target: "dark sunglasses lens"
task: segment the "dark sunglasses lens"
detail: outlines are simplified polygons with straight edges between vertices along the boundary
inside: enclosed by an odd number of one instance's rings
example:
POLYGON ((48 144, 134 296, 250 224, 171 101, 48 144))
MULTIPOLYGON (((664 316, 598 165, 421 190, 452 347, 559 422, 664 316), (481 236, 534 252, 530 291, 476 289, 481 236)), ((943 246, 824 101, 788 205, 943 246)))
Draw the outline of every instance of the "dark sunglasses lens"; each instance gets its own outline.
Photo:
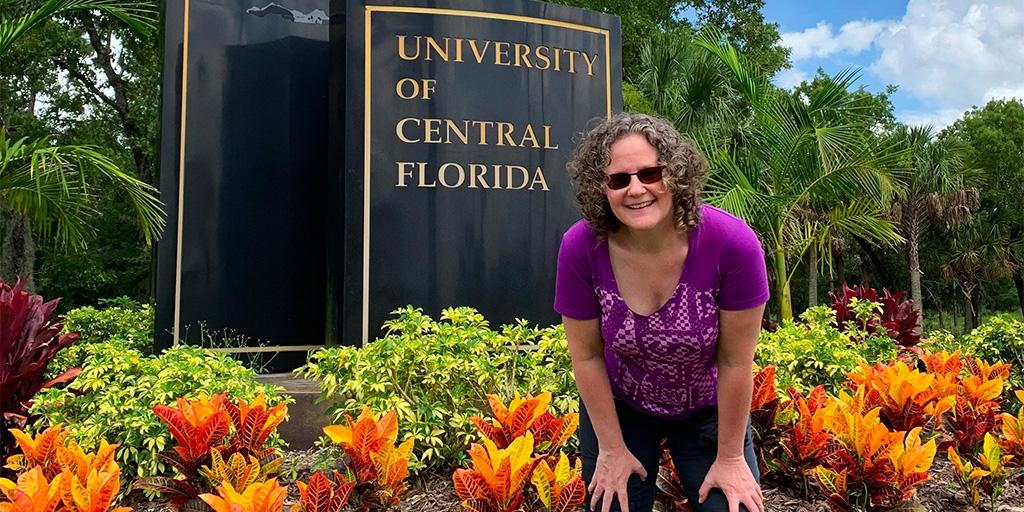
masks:
POLYGON ((631 180, 631 175, 624 173, 616 173, 608 176, 608 188, 615 190, 624 188, 628 186, 631 180))
POLYGON ((646 169, 642 170, 637 173, 638 179, 642 182, 640 183, 649 184, 656 183, 662 179, 662 170, 659 166, 654 168, 646 169))

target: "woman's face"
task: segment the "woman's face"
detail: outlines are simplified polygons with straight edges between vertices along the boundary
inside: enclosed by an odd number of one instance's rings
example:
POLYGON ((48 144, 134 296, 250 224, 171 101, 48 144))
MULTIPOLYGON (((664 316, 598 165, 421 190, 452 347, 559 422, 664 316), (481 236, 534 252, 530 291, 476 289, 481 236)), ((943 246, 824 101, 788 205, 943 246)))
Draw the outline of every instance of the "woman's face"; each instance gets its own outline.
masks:
MULTIPOLYGON (((643 184, 638 176, 630 176, 629 185, 616 190, 606 186, 606 195, 613 213, 625 227, 633 230, 644 231, 653 229, 666 223, 670 226, 674 226, 672 196, 661 180, 648 184, 643 184)), ((641 134, 630 134, 614 142, 610 148, 610 161, 605 171, 607 175, 622 173, 634 173, 659 166, 657 150, 641 134)))

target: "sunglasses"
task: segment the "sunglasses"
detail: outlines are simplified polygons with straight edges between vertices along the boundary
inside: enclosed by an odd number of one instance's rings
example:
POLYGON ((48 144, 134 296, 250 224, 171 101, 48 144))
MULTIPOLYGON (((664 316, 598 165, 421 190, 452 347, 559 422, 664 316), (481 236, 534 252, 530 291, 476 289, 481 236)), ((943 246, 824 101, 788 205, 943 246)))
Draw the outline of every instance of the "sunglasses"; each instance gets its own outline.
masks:
POLYGON ((645 168, 633 173, 615 173, 607 176, 607 188, 613 190, 618 190, 628 187, 631 181, 631 177, 635 175, 642 184, 653 184, 662 180, 663 174, 663 166, 654 166, 656 167, 645 168))

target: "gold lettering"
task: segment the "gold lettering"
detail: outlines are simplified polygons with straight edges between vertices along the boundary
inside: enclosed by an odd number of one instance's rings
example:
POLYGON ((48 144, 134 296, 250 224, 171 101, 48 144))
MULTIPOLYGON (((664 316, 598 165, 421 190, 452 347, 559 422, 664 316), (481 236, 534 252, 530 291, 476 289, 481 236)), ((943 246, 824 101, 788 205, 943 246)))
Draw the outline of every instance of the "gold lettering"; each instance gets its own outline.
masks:
POLYGON ((487 134, 486 127, 495 124, 490 121, 472 121, 472 125, 479 126, 479 138, 478 145, 487 145, 487 134))
POLYGON ((508 66, 512 65, 508 59, 508 48, 511 43, 505 42, 495 41, 495 59, 494 61, 495 65, 508 66), (504 62, 500 59, 503 57, 506 59, 504 62), (504 46, 504 49, 501 47, 504 46))
POLYGON ((501 189, 500 178, 500 164, 493 164, 494 176, 494 182, 493 189, 501 189))
POLYGON ((582 53, 575 50, 562 50, 569 54, 569 73, 576 73, 575 68, 575 55, 582 53))
POLYGON ((456 49, 455 58, 454 62, 460 63, 463 62, 462 52, 463 48, 462 41, 464 40, 461 38, 455 38, 456 44, 456 49))
POLYGON ((428 61, 432 60, 431 55, 431 49, 433 49, 443 61, 448 62, 448 47, 449 39, 444 37, 444 50, 442 51, 440 47, 433 37, 427 36, 426 39, 427 46, 426 51, 426 55, 424 59, 428 61))
POLYGON ((412 179, 413 171, 411 170, 405 171, 406 166, 412 167, 416 162, 396 162, 398 166, 398 182, 396 187, 407 187, 405 180, 407 177, 412 179))
POLYGON ((533 128, 531 124, 527 124, 523 137, 519 144, 519 147, 525 147, 526 143, 528 139, 532 142, 532 148, 541 148, 538 142, 533 128))
POLYGON ((539 182, 541 185, 543 191, 550 191, 546 183, 541 167, 538 166, 535 171, 532 183, 531 181, 529 190, 534 190, 534 186, 539 182))
POLYGON ((544 70, 548 70, 551 66, 551 60, 549 56, 546 51, 551 49, 549 47, 541 45, 535 48, 535 54, 538 60, 544 62, 543 68, 540 64, 536 65, 537 69, 544 70), (541 50, 546 50, 543 54, 541 50))
POLYGON ((469 124, 469 120, 464 120, 464 131, 460 131, 458 127, 452 119, 446 119, 446 136, 445 143, 450 145, 452 132, 454 131, 457 138, 461 140, 463 144, 469 144, 468 140, 469 124))
POLYGON ((399 47, 399 56, 404 60, 416 60, 419 56, 419 49, 420 47, 419 42, 422 36, 415 36, 416 44, 416 54, 412 56, 408 55, 405 49, 405 41, 407 36, 403 35, 397 35, 399 47))
POLYGON ((522 61, 528 69, 533 67, 528 56, 530 52, 530 46, 525 44, 519 43, 514 43, 514 50, 516 62, 515 66, 520 67, 520 61, 522 61))
POLYGON ((584 59, 586 60, 588 67, 588 75, 592 76, 594 73, 594 65, 596 62, 598 57, 598 53, 593 55, 593 60, 589 59, 589 55, 585 52, 583 52, 584 59))
POLYGON ((558 48, 554 48, 554 71, 561 71, 560 62, 560 58, 562 51, 562 50, 558 48))
POLYGON ((432 181, 429 185, 425 183, 425 172, 426 162, 418 162, 419 166, 419 187, 424 188, 432 188, 436 187, 436 181, 432 181))
POLYGON ((509 146, 517 146, 512 138, 512 132, 514 131, 514 127, 512 123, 504 122, 497 122, 497 138, 498 140, 496 145, 501 146, 505 146, 505 141, 507 141, 509 146), (506 133, 505 129, 509 130, 506 133))
POLYGON ((544 149, 558 149, 559 145, 551 146, 550 143, 551 139, 550 134, 550 129, 551 129, 550 125, 544 125, 544 149))
POLYGON ((486 182, 485 177, 488 168, 483 164, 469 164, 470 172, 470 183, 468 188, 477 188, 476 182, 479 178, 481 188, 486 189, 490 188, 486 182))
POLYGON ((447 188, 456 188, 462 185, 465 179, 464 170, 458 163, 453 163, 449 162, 442 165, 439 170, 439 176, 438 178, 442 185, 447 188), (445 178, 445 171, 451 167, 458 169, 458 181, 453 185, 448 184, 445 178))
POLYGON ((506 188, 510 190, 519 190, 526 187, 530 178, 527 170, 525 167, 513 165, 506 165, 507 183, 506 188), (518 186, 514 186, 513 169, 520 171, 521 175, 523 178, 522 184, 518 186))
POLYGON ((485 41, 482 51, 478 51, 477 47, 477 43, 475 39, 469 39, 471 49, 476 59, 477 63, 482 63, 483 58, 486 54, 487 50, 491 43, 490 40, 485 41))
POLYGON ((431 119, 423 119, 425 136, 423 143, 442 143, 441 139, 439 138, 440 130, 440 119, 431 119))
POLYGON ((404 118, 397 123, 396 128, 396 134, 400 140, 406 143, 415 143, 420 142, 420 139, 411 139, 407 138, 404 134, 404 126, 406 122, 412 122, 417 125, 420 125, 420 120, 415 118, 404 118))

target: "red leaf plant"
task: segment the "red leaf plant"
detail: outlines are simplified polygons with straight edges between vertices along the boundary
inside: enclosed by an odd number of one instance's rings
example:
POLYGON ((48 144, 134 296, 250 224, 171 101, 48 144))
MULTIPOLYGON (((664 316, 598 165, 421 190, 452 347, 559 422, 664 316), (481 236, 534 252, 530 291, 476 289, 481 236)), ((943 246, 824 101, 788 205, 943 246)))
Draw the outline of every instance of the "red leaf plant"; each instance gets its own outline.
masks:
POLYGON ((14 453, 15 440, 8 430, 15 428, 24 429, 30 419, 29 411, 32 397, 42 389, 69 382, 81 372, 81 368, 69 369, 47 382, 44 377, 48 365, 60 350, 74 343, 80 335, 76 332, 61 334, 63 317, 52 316, 57 307, 59 299, 44 302, 41 296, 31 295, 23 290, 26 280, 19 280, 13 289, 0 278, 0 341, 0 400, 0 410, 4 414, 0 423, 0 460, 5 460, 14 453))
POLYGON ((884 328, 888 336, 902 348, 920 354, 921 350, 917 346, 921 339, 918 329, 921 313, 913 308, 913 300, 900 301, 905 292, 899 292, 894 295, 887 289, 883 289, 884 296, 879 296, 875 290, 866 286, 856 285, 851 289, 843 282, 839 297, 830 291, 831 306, 836 312, 835 324, 840 331, 845 330, 847 321, 854 321, 860 329, 872 334, 878 332, 879 328, 884 328), (880 303, 882 312, 865 322, 859 321, 850 309, 851 298, 880 303))

